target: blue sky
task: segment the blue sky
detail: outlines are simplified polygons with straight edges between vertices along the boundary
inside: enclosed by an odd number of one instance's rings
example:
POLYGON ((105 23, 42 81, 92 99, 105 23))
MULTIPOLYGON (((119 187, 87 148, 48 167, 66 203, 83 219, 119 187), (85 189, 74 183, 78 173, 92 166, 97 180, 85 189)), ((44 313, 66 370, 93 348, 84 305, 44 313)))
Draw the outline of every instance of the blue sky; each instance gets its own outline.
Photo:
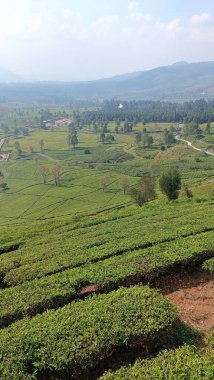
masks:
POLYGON ((19 74, 28 80, 88 80, 111 76, 122 73, 148 69, 159 66, 171 64, 177 61, 184 60, 191 62, 198 61, 214 60, 214 0, 208 0, 95 0, 1 0, 0 5, 0 65, 19 74))

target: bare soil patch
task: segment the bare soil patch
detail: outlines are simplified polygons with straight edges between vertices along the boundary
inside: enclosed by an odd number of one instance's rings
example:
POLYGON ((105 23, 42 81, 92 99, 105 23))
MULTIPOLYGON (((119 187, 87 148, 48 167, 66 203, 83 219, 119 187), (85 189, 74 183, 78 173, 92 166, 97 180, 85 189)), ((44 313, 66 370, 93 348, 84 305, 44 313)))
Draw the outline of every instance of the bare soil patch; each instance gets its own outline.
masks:
POLYGON ((90 294, 98 292, 98 287, 95 285, 88 285, 86 286, 80 290, 80 296, 86 296, 90 294))
POLYGON ((183 279, 180 275, 177 279, 176 287, 180 289, 170 292, 166 287, 163 292, 165 293, 169 301, 176 305, 180 312, 180 319, 184 322, 189 324, 195 328, 199 329, 202 333, 207 334, 214 328, 214 276, 213 276, 206 272, 201 270, 192 274, 184 274, 183 279))

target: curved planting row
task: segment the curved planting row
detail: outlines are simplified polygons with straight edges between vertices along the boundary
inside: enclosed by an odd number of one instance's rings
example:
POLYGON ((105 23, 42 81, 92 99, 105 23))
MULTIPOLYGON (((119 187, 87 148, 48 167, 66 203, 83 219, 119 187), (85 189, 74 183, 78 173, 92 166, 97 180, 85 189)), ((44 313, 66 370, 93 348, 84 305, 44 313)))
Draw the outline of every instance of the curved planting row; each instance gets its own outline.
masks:
MULTIPOLYGON (((35 232, 35 236, 31 236, 30 243, 25 241, 21 243, 21 249, 15 252, 11 252, 2 256, 0 266, 0 276, 4 275, 9 270, 28 264, 36 263, 45 259, 57 258, 60 254, 69 252, 73 254, 80 249, 85 250, 89 247, 95 246, 112 240, 111 235, 114 232, 114 238, 122 238, 126 237, 132 240, 132 235, 138 232, 140 236, 145 234, 149 238, 149 231, 154 234, 154 230, 159 231, 160 238, 165 238, 165 233, 170 239, 169 228, 176 234, 177 228, 182 228, 181 233, 185 233, 185 222, 187 225, 187 230, 191 230, 195 231, 209 227, 213 227, 213 219, 208 210, 207 211, 196 208, 194 204, 194 207, 188 207, 188 215, 186 209, 184 213, 183 207, 174 211, 169 215, 164 211, 164 216, 159 214, 149 215, 144 211, 140 213, 135 211, 137 218, 135 215, 124 221, 120 219, 105 223, 105 225, 88 227, 83 229, 79 228, 74 231, 70 225, 63 226, 58 229, 43 231, 48 233, 41 236, 35 232), (168 228, 168 233, 164 230, 168 228)), ((177 235, 180 234, 178 229, 177 235)))
POLYGON ((56 378, 61 375, 70 374, 70 378, 78 379, 80 374, 88 371, 113 352, 113 350, 128 346, 137 345, 145 347, 158 341, 168 334, 169 329, 178 317, 177 309, 173 306, 161 295, 156 291, 149 288, 136 286, 128 289, 122 288, 107 295, 98 295, 80 302, 75 302, 55 311, 48 311, 31 319, 27 318, 0 332, 0 376, 2 380, 11 380, 36 379, 40 374, 51 373, 56 374, 56 378))
POLYGON ((128 285, 131 283, 146 282, 159 274, 168 270, 172 270, 175 265, 182 264, 188 266, 192 263, 204 260, 213 255, 214 240, 214 236, 213 232, 207 232, 199 235, 191 236, 187 238, 181 238, 169 243, 163 243, 143 250, 139 250, 92 264, 86 265, 80 268, 72 269, 53 275, 39 279, 27 282, 23 284, 0 291, 0 322, 1 326, 7 325, 18 319, 22 318, 26 315, 34 315, 43 311, 49 308, 56 308, 69 302, 75 298, 80 297, 81 289, 88 284, 95 285, 97 291, 105 291, 114 289, 123 284, 128 285))
POLYGON ((134 365, 127 367, 123 367, 117 371, 114 372, 110 371, 103 375, 99 380, 173 380, 214 380, 214 348, 203 352, 204 353, 197 353, 193 347, 185 346, 179 349, 167 351, 163 352, 153 359, 149 360, 138 360, 134 365))
POLYGON ((146 225, 131 226, 131 232, 128 227, 125 230, 120 227, 118 231, 114 230, 114 240, 109 232, 103 231, 101 236, 87 239, 87 235, 78 240, 76 236, 65 240, 64 234, 58 242, 50 240, 50 244, 40 244, 32 248, 30 253, 28 248, 22 249, 18 252, 4 257, 0 265, 0 273, 3 278, 3 282, 4 286, 13 286, 21 283, 65 270, 69 268, 74 268, 88 263, 92 263, 113 256, 115 256, 164 241, 173 240, 179 236, 186 236, 198 233, 204 230, 214 228, 212 218, 208 215, 202 219, 200 215, 188 221, 185 215, 180 218, 174 219, 146 225), (88 248, 84 245, 86 240, 88 248))

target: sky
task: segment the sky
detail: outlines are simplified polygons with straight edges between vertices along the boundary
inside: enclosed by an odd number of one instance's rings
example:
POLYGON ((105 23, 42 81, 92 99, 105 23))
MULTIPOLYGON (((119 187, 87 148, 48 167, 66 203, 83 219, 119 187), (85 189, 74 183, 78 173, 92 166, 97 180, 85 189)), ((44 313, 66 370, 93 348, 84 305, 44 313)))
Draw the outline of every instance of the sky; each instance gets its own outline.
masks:
POLYGON ((12 71, 28 80, 52 80, 69 81, 92 80, 130 72, 146 70, 159 66, 172 64, 178 61, 196 62, 214 60, 214 0, 86 0, 0 0, 0 66, 12 71))

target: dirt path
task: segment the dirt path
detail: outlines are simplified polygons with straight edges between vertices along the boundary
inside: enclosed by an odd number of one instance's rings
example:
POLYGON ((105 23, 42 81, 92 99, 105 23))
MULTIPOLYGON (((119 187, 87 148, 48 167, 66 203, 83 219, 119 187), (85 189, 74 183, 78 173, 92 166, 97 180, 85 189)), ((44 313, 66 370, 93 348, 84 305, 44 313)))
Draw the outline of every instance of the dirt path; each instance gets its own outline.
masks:
POLYGON ((208 151, 195 147, 192 142, 189 141, 184 139, 179 138, 178 134, 176 137, 175 135, 176 140, 185 142, 189 146, 193 149, 207 154, 210 155, 214 156, 214 153, 212 153, 208 151))

